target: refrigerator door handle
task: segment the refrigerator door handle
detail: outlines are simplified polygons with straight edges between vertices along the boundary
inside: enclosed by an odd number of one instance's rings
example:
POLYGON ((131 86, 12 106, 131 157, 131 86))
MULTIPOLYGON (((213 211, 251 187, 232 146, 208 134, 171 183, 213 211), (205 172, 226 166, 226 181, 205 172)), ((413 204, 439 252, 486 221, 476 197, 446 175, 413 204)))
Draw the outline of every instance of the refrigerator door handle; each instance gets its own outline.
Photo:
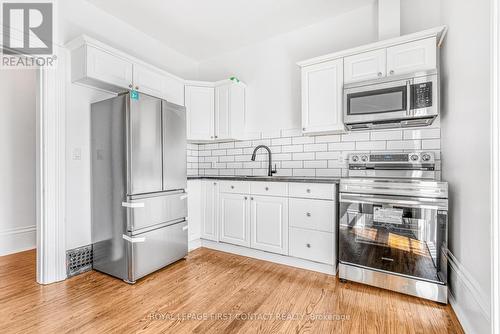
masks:
POLYGON ((146 238, 144 237, 131 237, 127 235, 123 234, 122 236, 124 240, 128 241, 132 243, 146 242, 146 238))
POLYGON ((145 206, 144 202, 136 202, 132 203, 128 202, 122 202, 122 206, 124 207, 131 208, 143 208, 145 206))

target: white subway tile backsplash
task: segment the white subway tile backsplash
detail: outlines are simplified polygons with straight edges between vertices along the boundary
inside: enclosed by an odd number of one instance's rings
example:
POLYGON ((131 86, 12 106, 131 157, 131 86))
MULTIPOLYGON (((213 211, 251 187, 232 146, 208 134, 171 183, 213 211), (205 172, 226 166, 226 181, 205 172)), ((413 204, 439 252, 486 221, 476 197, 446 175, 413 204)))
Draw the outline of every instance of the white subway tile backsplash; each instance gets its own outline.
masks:
POLYGON ((321 168, 326 168, 328 167, 328 163, 327 160, 317 160, 313 161, 304 161, 303 163, 303 167, 306 168, 312 168, 316 169, 321 168))
POLYGON ((303 152, 303 145, 289 145, 287 146, 282 146, 282 151, 283 153, 292 152, 303 152))
POLYGON ((328 144, 328 150, 331 151, 351 151, 355 150, 355 142, 341 142, 337 143, 332 143, 328 144))
POLYGON ((259 150, 256 157, 256 161, 251 161, 251 156, 257 144, 269 146, 272 152, 273 164, 277 166, 278 171, 277 175, 286 176, 303 176, 338 177, 347 176, 347 154, 357 152, 374 152, 395 151, 408 152, 424 150, 434 152, 438 162, 436 167, 440 171, 440 129, 438 125, 426 128, 383 130, 316 136, 302 136, 300 129, 289 129, 278 131, 270 131, 263 134, 258 133, 248 134, 245 140, 220 143, 196 144, 188 143, 187 148, 187 175, 267 175, 268 156, 266 150, 259 150))
POLYGON ((281 167, 284 168, 303 168, 303 161, 299 160, 301 161, 282 161, 281 163, 281 167))
POLYGON ((362 141, 360 142, 356 142, 356 150, 372 151, 373 150, 385 150, 386 148, 386 142, 384 141, 362 141))
POLYGON ((315 138, 315 142, 318 143, 325 143, 338 142, 341 140, 341 136, 339 135, 325 135, 321 136, 316 136, 315 138))
POLYGON ((321 159, 325 160, 332 159, 338 159, 340 155, 341 157, 341 152, 335 151, 331 151, 333 152, 316 152, 315 157, 317 160, 321 160, 321 159))
POLYGON ((420 150, 421 148, 421 141, 419 140, 403 140, 401 141, 388 141, 387 144, 387 149, 390 150, 420 150))
POLYGON ((422 140, 422 149, 425 150, 429 150, 440 149, 440 139, 425 139, 427 140, 422 140))
POLYGON ((370 133, 368 132, 353 132, 345 134, 344 133, 341 137, 341 139, 343 142, 352 141, 366 141, 370 140, 370 133))
POLYGON ((414 129, 404 130, 404 139, 439 139, 440 137, 440 128, 430 128, 428 129, 414 129))
POLYGON ((304 152, 310 152, 327 151, 328 149, 328 144, 324 143, 325 144, 305 144, 304 147, 304 152))
POLYGON ((314 137, 307 137, 303 136, 305 137, 298 137, 292 138, 292 143, 293 145, 304 144, 311 144, 315 142, 315 141, 314 137))
POLYGON ((223 143, 219 143, 218 146, 219 149, 226 149, 230 148, 228 149, 234 148, 234 142, 225 142, 223 143))
POLYGON ((371 141, 372 140, 376 140, 374 141, 383 140, 401 140, 403 136, 401 130, 391 130, 389 131, 375 131, 370 134, 371 141))
POLYGON ((292 139, 290 138, 276 138, 278 139, 273 139, 272 138, 271 143, 274 147, 274 145, 291 145, 292 141, 292 139))
POLYGON ((293 160, 314 160, 315 155, 314 152, 308 152, 304 153, 293 153, 293 160))
POLYGON ((292 175, 295 176, 310 176, 314 177, 316 173, 316 170, 314 169, 293 169, 293 171, 292 175))

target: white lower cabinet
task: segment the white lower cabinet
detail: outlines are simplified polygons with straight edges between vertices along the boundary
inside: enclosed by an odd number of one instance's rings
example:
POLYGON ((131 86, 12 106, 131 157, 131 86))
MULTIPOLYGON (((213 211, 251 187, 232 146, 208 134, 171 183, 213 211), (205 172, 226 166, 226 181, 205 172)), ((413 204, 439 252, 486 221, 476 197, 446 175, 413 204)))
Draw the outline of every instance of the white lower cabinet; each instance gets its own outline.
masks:
POLYGON ((201 186, 201 191, 202 195, 201 202, 201 226, 200 230, 201 238, 209 240, 218 241, 218 216, 217 212, 219 191, 218 190, 218 182, 203 180, 201 186))
POLYGON ((249 202, 248 195, 229 193, 219 193, 219 215, 220 237, 220 241, 232 244, 249 247, 250 243, 249 207, 249 202))
POLYGON ((252 196, 250 203, 251 248, 287 255, 288 253, 288 198, 284 197, 258 196, 252 196))
POLYGON ((202 201, 201 238, 218 242, 246 247, 262 251, 284 255, 328 265, 336 267, 336 225, 337 219, 336 184, 298 183, 214 180, 204 180, 202 186, 202 201))

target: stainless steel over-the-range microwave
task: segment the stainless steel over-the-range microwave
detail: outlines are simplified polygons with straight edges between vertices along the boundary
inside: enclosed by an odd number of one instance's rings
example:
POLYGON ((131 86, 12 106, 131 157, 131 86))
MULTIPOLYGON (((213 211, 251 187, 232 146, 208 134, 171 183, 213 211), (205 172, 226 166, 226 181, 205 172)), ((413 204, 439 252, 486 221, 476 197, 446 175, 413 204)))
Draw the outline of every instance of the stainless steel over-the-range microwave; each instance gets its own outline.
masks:
POLYGON ((390 77, 345 85, 343 97, 344 107, 344 122, 348 130, 358 130, 421 126, 430 125, 439 114, 439 79, 437 71, 430 71, 390 77))

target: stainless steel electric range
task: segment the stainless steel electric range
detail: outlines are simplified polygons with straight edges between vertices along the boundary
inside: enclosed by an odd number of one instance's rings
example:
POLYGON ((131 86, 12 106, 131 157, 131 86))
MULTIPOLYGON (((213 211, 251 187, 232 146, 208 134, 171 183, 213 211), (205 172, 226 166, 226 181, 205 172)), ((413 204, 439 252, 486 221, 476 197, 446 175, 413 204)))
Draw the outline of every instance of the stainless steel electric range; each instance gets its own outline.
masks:
POLYGON ((416 153, 405 153, 349 154, 349 178, 342 179, 340 183, 339 260, 339 276, 341 280, 354 281, 432 300, 447 304, 447 262, 446 258, 448 219, 448 184, 437 180, 436 164, 433 152, 420 152, 416 153))

